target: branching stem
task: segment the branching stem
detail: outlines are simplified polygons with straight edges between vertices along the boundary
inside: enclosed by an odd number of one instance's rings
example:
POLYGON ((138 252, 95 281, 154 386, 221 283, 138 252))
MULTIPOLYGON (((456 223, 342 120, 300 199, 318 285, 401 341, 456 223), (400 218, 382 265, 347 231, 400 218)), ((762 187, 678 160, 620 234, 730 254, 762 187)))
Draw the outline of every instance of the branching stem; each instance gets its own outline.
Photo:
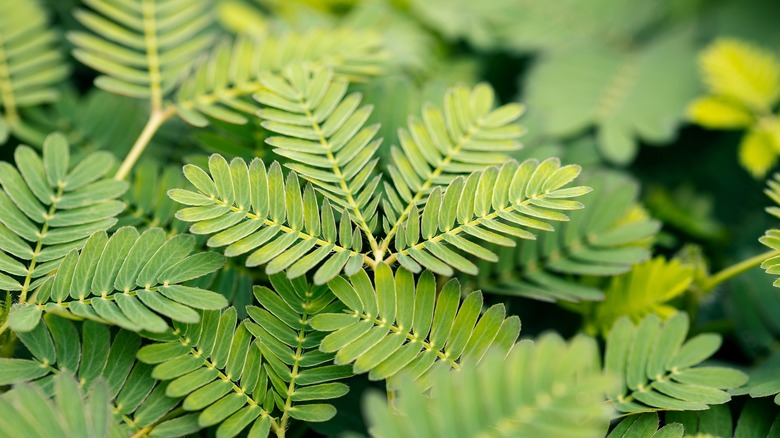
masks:
POLYGON ((155 134, 161 126, 175 114, 175 107, 170 106, 165 110, 153 110, 147 123, 140 135, 134 144, 115 175, 113 179, 120 180, 124 180, 128 175, 139 158, 155 134))

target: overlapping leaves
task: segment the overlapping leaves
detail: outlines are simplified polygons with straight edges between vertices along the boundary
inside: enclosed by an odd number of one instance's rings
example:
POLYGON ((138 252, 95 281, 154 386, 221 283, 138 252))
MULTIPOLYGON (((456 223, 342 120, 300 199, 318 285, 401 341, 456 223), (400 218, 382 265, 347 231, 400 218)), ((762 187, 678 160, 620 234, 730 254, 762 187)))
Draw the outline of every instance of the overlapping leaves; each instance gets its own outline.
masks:
POLYGON ((643 261, 650 256, 648 242, 660 227, 659 222, 651 219, 637 208, 638 184, 616 173, 601 172, 580 180, 594 189, 594 193, 583 199, 586 209, 569 213, 569 221, 554 225, 556 233, 543 233, 535 240, 516 240, 517 247, 488 247, 498 255, 495 265, 483 260, 478 264, 479 272, 476 283, 482 290, 493 293, 524 296, 545 300, 601 300, 605 294, 598 288, 581 284, 577 280, 578 276, 610 276, 625 272, 635 263, 643 261))
POLYGON ((30 384, 16 385, 12 390, 0 396, 0 410, 4 414, 0 419, 0 437, 10 437, 23 436, 33 438, 66 438, 76 436, 87 438, 98 438, 108 436, 110 428, 108 420, 110 415, 106 385, 102 382, 96 383, 88 394, 82 390, 73 376, 67 373, 63 373, 54 378, 55 393, 53 398, 47 396, 40 388, 30 384))
POLYGON ((130 188, 123 198, 127 204, 125 211, 119 217, 116 227, 127 226, 133 226, 140 230, 148 228, 159 227, 165 230, 166 234, 173 235, 186 232, 186 224, 175 219, 176 205, 167 195, 168 188, 181 186, 185 184, 185 180, 178 166, 169 166, 161 168, 152 161, 143 161, 136 166, 131 179, 130 188))
POLYGON ((345 80, 334 79, 331 70, 321 70, 310 73, 299 66, 289 68, 284 76, 267 75, 261 78, 261 83, 265 89, 254 96, 266 108, 257 112, 265 129, 281 135, 268 138, 265 142, 275 148, 274 152, 294 162, 286 165, 312 184, 332 203, 348 211, 351 218, 371 241, 378 220, 376 210, 380 199, 374 194, 382 178, 373 174, 379 160, 374 156, 382 140, 373 139, 379 125, 364 126, 372 110, 371 106, 360 107, 361 95, 357 93, 346 95, 348 84, 345 80))
MULTIPOLYGON (((777 205, 767 208, 767 212, 780 219, 780 174, 775 174, 773 179, 767 181, 768 186, 765 192, 777 205)), ((758 241, 775 251, 780 251, 780 230, 776 229, 769 229, 758 241)), ((780 273, 780 254, 768 258, 762 263, 761 267, 770 275, 776 275, 780 273)), ((778 279, 772 284, 776 287, 780 287, 780 279, 778 279)))
POLYGON ((472 292, 461 302, 458 280, 450 280, 437 295, 435 278, 430 271, 424 272, 415 285, 413 274, 401 267, 394 275, 386 264, 381 263, 376 267, 373 285, 367 272, 361 270, 347 279, 338 276, 328 283, 330 289, 346 307, 341 313, 322 313, 313 317, 311 323, 316 330, 332 332, 320 342, 320 350, 327 353, 335 352, 335 364, 349 364, 354 362, 353 369, 356 374, 368 372, 371 380, 389 379, 388 386, 395 387, 404 379, 425 380, 437 362, 449 367, 460 368, 462 363, 478 363, 491 347, 505 353, 510 350, 520 332, 520 320, 515 316, 506 318, 503 304, 494 305, 481 314, 483 301, 480 292, 472 292))
MULTIPOLYGON (((103 391, 102 400, 92 409, 105 408, 105 426, 119 435, 128 435, 146 428, 160 428, 155 432, 162 434, 167 429, 177 429, 187 433, 197 430, 186 418, 162 419, 179 404, 180 399, 166 396, 166 386, 153 378, 152 367, 136 361, 135 356, 141 344, 141 337, 131 332, 121 330, 112 336, 108 326, 86 320, 79 330, 74 323, 54 315, 46 315, 44 323, 37 325, 33 331, 19 334, 19 338, 32 355, 31 359, 0 358, 0 384, 5 385, 31 382, 48 396, 59 393, 63 383, 60 376, 72 374, 78 378, 77 390, 89 392, 103 391)), ((49 433, 56 433, 57 427, 47 423, 45 430, 49 433)), ((29 413, 39 416, 41 407, 36 406, 29 413)), ((71 407, 67 406, 58 412, 73 414, 71 407)), ((15 420, 8 415, 3 415, 0 422, 15 420)), ((3 427, 2 431, 7 432, 14 429, 3 427)), ((73 432, 70 436, 87 436, 73 432)), ((71 399, 68 403, 75 403, 77 399, 71 399)))
POLYGON ((378 437, 415 437, 424 438, 436 436, 459 437, 491 436, 540 437, 598 437, 603 435, 609 412, 602 403, 602 394, 610 385, 594 365, 597 360, 597 348, 591 338, 578 337, 568 344, 556 335, 546 335, 536 342, 524 341, 516 345, 509 354, 490 354, 480 365, 470 364, 455 373, 439 368, 431 376, 433 386, 429 398, 411 382, 405 382, 394 406, 388 406, 383 398, 375 395, 369 399, 365 410, 372 423, 372 435, 378 437))
POLYGON ((685 341, 689 325, 688 316, 683 313, 678 313, 662 323, 656 315, 647 316, 636 326, 626 317, 618 319, 608 335, 604 363, 605 371, 619 378, 620 383, 615 390, 606 394, 617 410, 628 413, 650 410, 705 410, 709 406, 728 402, 732 397, 724 390, 739 387, 747 381, 747 376, 736 369, 714 366, 697 366, 717 351, 721 343, 720 336, 713 334, 701 334, 685 341))
POLYGON ((628 416, 617 425, 607 436, 607 438, 682 438, 686 430, 681 423, 677 423, 667 422, 667 424, 659 428, 659 418, 657 412, 652 412, 639 415, 628 416))
POLYGON ((343 212, 337 227, 333 208, 326 198, 322 203, 321 209, 311 184, 302 193, 296 173, 290 173, 285 183, 280 164, 274 162, 267 171, 261 159, 254 159, 248 168, 243 159, 234 158, 229 165, 221 155, 212 155, 209 161, 210 175, 197 166, 187 165, 184 169, 185 176, 197 189, 199 193, 181 189, 172 189, 168 194, 177 202, 192 206, 179 211, 175 217, 186 222, 195 222, 189 229, 193 234, 214 234, 208 241, 210 247, 227 246, 224 253, 230 257, 248 253, 247 266, 256 266, 267 263, 266 272, 270 274, 286 270, 289 277, 294 278, 312 269, 320 262, 324 261, 315 274, 315 282, 323 283, 336 275, 343 269, 353 273, 363 265, 362 240, 359 228, 354 228, 347 214, 343 212))
POLYGON ((176 110, 183 119, 196 126, 206 126, 209 122, 208 117, 231 123, 247 123, 246 114, 254 114, 258 106, 245 98, 264 90, 263 75, 277 74, 290 66, 307 69, 333 69, 339 77, 352 81, 376 75, 379 71, 383 56, 377 36, 369 32, 359 32, 345 28, 331 31, 315 30, 300 34, 270 35, 262 39, 245 36, 240 37, 232 44, 226 41, 216 46, 206 61, 197 67, 182 84, 176 95, 176 110))
POLYGON ((523 129, 514 122, 524 113, 524 108, 517 104, 509 104, 494 108, 495 98, 493 89, 483 83, 471 89, 461 85, 448 89, 441 108, 428 104, 424 105, 421 118, 410 116, 407 128, 398 131, 400 146, 394 146, 391 150, 392 165, 388 166, 388 175, 393 184, 384 184, 387 199, 383 204, 386 221, 385 229, 388 239, 393 237, 402 223, 406 220, 414 207, 425 203, 429 194, 438 186, 444 186, 451 183, 459 176, 465 177, 490 165, 499 165, 507 161, 507 153, 521 148, 517 140, 523 133, 523 129))
POLYGON ((8 1, 0 1, 0 111, 0 144, 4 144, 10 132, 16 130, 21 121, 20 108, 56 101, 58 94, 55 85, 67 76, 69 69, 55 45, 58 39, 57 31, 49 28, 47 15, 37 0, 20 2, 8 1))
POLYGON ((194 309, 219 309, 227 305, 225 298, 218 293, 182 285, 186 281, 214 272, 224 264, 224 257, 218 254, 201 252, 190 255, 195 245, 194 236, 180 235, 168 239, 162 229, 151 228, 140 234, 135 228, 125 227, 120 229, 109 238, 105 232, 98 232, 89 237, 81 251, 74 250, 65 257, 54 275, 47 277, 28 301, 15 305, 9 316, 8 323, 12 329, 23 332, 35 328, 43 312, 54 312, 70 317, 92 319, 134 331, 164 332, 169 327, 163 316, 179 322, 196 323, 200 317, 194 309))
POLYGON ((75 164, 71 162, 68 144, 62 134, 52 134, 45 140, 42 158, 31 147, 21 146, 14 152, 16 166, 0 161, 0 250, 0 289, 20 292, 20 298, 23 302, 29 293, 40 285, 70 251, 80 248, 92 233, 110 228, 118 221, 114 217, 124 209, 124 204, 116 199, 127 190, 127 183, 104 178, 115 162, 114 156, 105 152, 94 152, 75 164))
POLYGON ((90 0, 86 2, 90 9, 79 10, 75 13, 76 19, 91 32, 76 31, 67 36, 77 47, 73 53, 78 60, 104 74, 94 81, 97 86, 111 92, 138 98, 149 98, 157 108, 161 105, 162 97, 173 89, 186 69, 192 64, 195 57, 209 46, 213 37, 208 29, 213 19, 209 10, 209 2, 202 0, 172 0, 165 2, 150 0, 134 0, 119 2, 104 0, 90 0))
POLYGON ((322 337, 308 326, 311 316, 339 305, 326 286, 310 286, 303 277, 290 281, 281 273, 270 277, 275 290, 262 287, 255 287, 255 297, 262 306, 247 306, 250 319, 239 322, 234 308, 223 311, 205 311, 199 323, 179 326, 169 341, 147 346, 139 351, 138 359, 155 365, 152 376, 170 382, 167 391, 170 397, 184 397, 183 409, 198 412, 198 424, 203 427, 219 424, 217 435, 224 437, 235 436, 249 426, 251 436, 266 436, 272 429, 277 432, 285 429, 290 418, 308 421, 324 421, 335 415, 335 408, 329 404, 316 402, 341 396, 349 390, 345 384, 330 381, 352 375, 348 367, 331 365, 333 355, 321 353, 316 349, 322 337))
POLYGON ((457 177, 444 189, 435 186, 423 208, 412 206, 408 218, 402 222, 394 240, 395 252, 388 260, 396 260, 403 266, 413 272, 420 272, 421 266, 441 275, 450 276, 456 270, 470 274, 477 274, 478 270, 475 264, 452 249, 456 249, 480 259, 496 261, 497 257, 493 252, 466 238, 504 246, 515 246, 513 238, 535 240, 537 235, 527 230, 554 231, 550 222, 569 221, 568 216, 562 212, 581 209, 584 205, 571 199, 588 193, 592 189, 583 186, 565 187, 579 175, 581 167, 574 165, 561 166, 557 157, 540 162, 531 158, 520 164, 513 160, 507 161, 500 167, 491 167, 472 173, 467 178, 457 177))
POLYGON ((605 334, 609 332, 616 320, 623 316, 629 317, 634 323, 639 323, 646 315, 653 314, 665 319, 674 314, 678 310, 668 302, 683 294, 691 284, 694 278, 694 268, 677 259, 667 260, 661 256, 651 260, 634 265, 628 273, 613 277, 605 293, 604 301, 593 303, 586 318, 586 329, 605 334))

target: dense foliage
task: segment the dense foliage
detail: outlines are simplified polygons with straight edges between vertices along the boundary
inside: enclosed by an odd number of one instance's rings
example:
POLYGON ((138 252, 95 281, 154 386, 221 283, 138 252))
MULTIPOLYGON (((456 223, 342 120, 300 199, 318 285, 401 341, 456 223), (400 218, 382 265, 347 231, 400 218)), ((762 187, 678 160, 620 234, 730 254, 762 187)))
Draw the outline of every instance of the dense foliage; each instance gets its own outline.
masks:
POLYGON ((780 9, 776 1, 472 0, 0 0, 0 437, 353 436, 402 437, 780 437, 780 229, 780 174, 772 175, 780 155, 780 36, 776 24, 780 9))

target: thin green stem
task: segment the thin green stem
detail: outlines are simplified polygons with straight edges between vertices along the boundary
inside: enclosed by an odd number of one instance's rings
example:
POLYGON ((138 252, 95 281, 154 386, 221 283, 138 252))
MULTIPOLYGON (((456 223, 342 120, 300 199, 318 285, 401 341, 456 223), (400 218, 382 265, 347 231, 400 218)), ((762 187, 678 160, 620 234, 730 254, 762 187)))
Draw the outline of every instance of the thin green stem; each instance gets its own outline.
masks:
MULTIPOLYGON (((298 342, 294 357, 294 363, 291 372, 291 378, 288 387, 285 402, 284 411, 280 419, 278 428, 276 430, 277 438, 284 438, 289 420, 289 411, 292 407, 292 397, 295 393, 295 386, 296 380, 299 374, 299 364, 304 352, 303 344, 306 337, 306 323, 298 331, 298 342)), ((311 301, 312 293, 310 289, 305 292, 306 300, 302 307, 301 321, 308 321, 310 315, 307 310, 311 301)))
POLYGON ((780 250, 772 250, 749 258, 724 269, 707 278, 700 287, 700 290, 704 293, 710 292, 719 285, 724 282, 752 268, 759 266, 768 258, 780 255, 780 250))
POLYGON ((113 179, 122 180, 126 178, 141 155, 155 134, 161 126, 175 114, 175 107, 171 106, 164 110, 153 110, 147 123, 140 135, 134 144, 115 175, 113 179))
POLYGON ((58 187, 56 195, 52 199, 51 205, 44 220, 41 230, 38 234, 38 238, 35 249, 34 249, 23 285, 19 297, 19 303, 26 303, 33 274, 38 261, 38 257, 42 251, 43 239, 47 234, 49 227, 49 221, 54 215, 57 209, 57 204, 63 195, 64 187, 61 183, 58 187))

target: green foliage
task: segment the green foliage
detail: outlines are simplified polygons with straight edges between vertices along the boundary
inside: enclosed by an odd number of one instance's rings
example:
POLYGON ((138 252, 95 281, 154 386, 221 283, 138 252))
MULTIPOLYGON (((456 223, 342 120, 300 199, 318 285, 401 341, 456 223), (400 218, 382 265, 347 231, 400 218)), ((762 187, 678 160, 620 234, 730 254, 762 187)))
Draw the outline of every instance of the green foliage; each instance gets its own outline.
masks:
POLYGON ((169 397, 184 397, 183 408, 188 411, 199 411, 197 423, 201 428, 219 424, 217 435, 223 437, 235 436, 249 426, 251 436, 264 436, 271 430, 284 430, 289 418, 310 421, 326 421, 335 415, 335 408, 327 403, 312 403, 343 396, 349 389, 345 384, 331 381, 351 376, 348 367, 332 365, 333 354, 323 354, 316 349, 321 338, 309 325, 310 317, 340 306, 326 287, 309 285, 302 277, 292 281, 282 275, 271 276, 274 290, 257 286, 253 292, 261 306, 248 306, 247 311, 251 319, 237 322, 236 310, 232 307, 224 311, 204 311, 200 323, 177 326, 168 341, 144 346, 137 355, 141 361, 155 365, 151 375, 158 380, 170 381, 165 392, 169 397))
POLYGON ((141 233, 132 227, 122 227, 109 238, 105 232, 97 232, 88 238, 81 251, 72 250, 62 261, 55 274, 44 278, 27 303, 14 305, 8 318, 9 326, 19 333, 35 329, 42 312, 51 312, 70 317, 90 319, 116 325, 127 330, 137 331, 164 332, 169 326, 161 316, 167 317, 175 321, 193 323, 199 321, 199 315, 194 309, 220 309, 227 305, 225 298, 218 293, 183 285, 183 283, 218 270, 224 263, 224 257, 216 253, 200 252, 191 255, 195 241, 194 236, 178 235, 168 239, 160 228, 151 228, 141 233))
MULTIPOLYGON (((773 179, 767 181, 768 187, 764 192, 778 205, 767 208, 767 212, 776 218, 780 218, 780 174, 775 174, 773 179)), ((770 229, 758 240, 762 243, 776 252, 780 251, 780 230, 774 229, 770 229)), ((780 253, 772 253, 769 257, 764 260, 761 266, 769 275, 777 275, 780 271, 780 253)), ((772 284, 776 287, 780 287, 780 278, 772 284)))
POLYGON ((507 295, 516 295, 545 300, 603 300, 604 294, 599 288, 577 281, 578 276, 612 276, 628 271, 632 264, 646 260, 650 255, 648 247, 660 224, 650 218, 637 207, 638 186, 632 181, 615 173, 601 172, 579 180, 593 188, 595 193, 582 198, 586 208, 569 214, 569 221, 554 225, 555 233, 546 233, 539 236, 538 240, 516 240, 517 247, 499 247, 491 248, 497 255, 497 263, 480 262, 476 285, 489 292, 507 295))
POLYGON ((646 437, 655 438, 682 438, 684 433, 684 428, 682 423, 668 423, 659 429, 659 419, 657 413, 653 412, 637 415, 629 416, 618 424, 607 436, 607 438, 642 438, 646 437))
POLYGON ((16 166, 0 161, 0 246, 3 252, 0 256, 0 286, 3 290, 19 291, 21 298, 39 287, 58 266, 64 257, 73 250, 81 248, 92 233, 109 229, 118 221, 114 217, 124 209, 123 203, 117 200, 127 189, 127 183, 103 178, 115 163, 114 155, 104 152, 96 152, 75 163, 71 163, 68 143, 61 134, 51 134, 44 143, 42 157, 28 146, 19 146, 14 153, 16 166))
POLYGON ((57 100, 58 94, 55 85, 68 75, 69 68, 55 44, 59 37, 54 29, 48 29, 48 17, 38 0, 32 0, 23 2, 0 1, 0 111, 0 146, 6 142, 10 133, 16 133, 21 122, 20 108, 36 106, 57 100))
POLYGON ((182 186, 186 180, 178 167, 170 166, 161 169, 154 161, 143 161, 137 166, 131 178, 130 188, 125 194, 123 198, 127 205, 123 213, 119 216, 116 228, 124 226, 133 226, 140 230, 156 227, 162 228, 168 236, 186 232, 186 224, 175 219, 176 205, 167 195, 167 188, 182 186))
POLYGON ((323 313, 312 317, 311 325, 316 330, 330 332, 320 343, 320 351, 335 354, 335 364, 348 364, 354 362, 353 373, 358 374, 368 372, 371 380, 389 379, 388 388, 396 388, 405 380, 429 381, 431 373, 436 369, 435 363, 460 369, 463 364, 479 362, 490 348, 507 353, 514 344, 520 331, 520 320, 516 317, 505 318, 505 310, 502 304, 495 305, 481 313, 483 301, 481 293, 473 292, 460 302, 461 291, 457 280, 447 282, 436 297, 436 284, 434 276, 428 271, 423 272, 415 286, 413 274, 402 268, 397 270, 395 276, 386 264, 381 263, 376 267, 373 287, 367 273, 361 270, 347 279, 338 276, 328 283, 329 288, 346 307, 341 313, 323 313))
MULTIPOLYGON (((655 436, 666 436, 660 434, 662 430, 671 429, 679 430, 680 436, 684 427, 686 437, 715 438, 733 437, 737 438, 760 437, 769 437, 776 436, 780 422, 777 407, 763 401, 751 400, 740 407, 739 412, 735 411, 733 416, 728 407, 723 405, 713 406, 706 410, 700 411, 673 411, 665 413, 664 418, 665 425, 655 436)), ((638 425, 643 421, 644 430, 648 430, 647 426, 651 423, 658 424, 657 414, 644 414, 638 417, 632 416, 623 421, 612 433, 621 429, 621 425, 630 423, 638 425), (651 415, 654 419, 650 420, 651 415)), ((649 435, 631 435, 627 433, 623 435, 618 434, 615 436, 651 436, 649 435)), ((634 431, 632 426, 629 432, 634 431)))
POLYGON ((615 391, 608 392, 608 397, 618 411, 631 413, 652 410, 705 410, 709 406, 728 402, 732 397, 723 390, 739 387, 747 381, 747 375, 735 369, 713 366, 697 366, 720 348, 721 338, 713 334, 700 334, 685 342, 689 324, 688 316, 683 313, 677 313, 662 324, 656 315, 645 317, 636 327, 627 317, 620 318, 613 326, 607 339, 604 366, 605 371, 620 378, 620 383, 615 391))
MULTIPOLYGON (((136 438, 190 436, 317 436, 724 437, 777 436, 780 296, 770 283, 780 271, 780 234, 761 213, 757 186, 729 151, 741 142, 738 135, 682 126, 686 119, 706 128, 745 130, 739 160, 757 178, 769 173, 779 152, 780 61, 771 49, 779 42, 773 1, 465 0, 0 0, 0 142, 9 144, 0 150, 0 436, 103 436, 136 438), (522 320, 524 333, 536 340, 518 340, 522 320), (696 78, 696 52, 703 81, 696 78)), ((768 182, 767 194, 780 206, 779 175, 768 182)))
POLYGON ((586 328, 595 332, 608 333, 617 319, 626 316, 635 323, 639 323, 644 317, 650 314, 658 315, 661 319, 666 319, 676 313, 677 309, 668 302, 684 293, 691 284, 694 278, 694 271, 692 266, 684 264, 679 259, 665 260, 662 256, 648 261, 634 265, 631 271, 619 276, 613 277, 607 290, 603 301, 590 306, 586 328))
MULTIPOLYGON (((65 397, 71 403, 78 403, 78 398, 62 394, 63 390, 78 390, 84 393, 101 393, 101 400, 89 408, 93 410, 107 408, 102 421, 106 427, 119 436, 131 434, 152 425, 162 428, 174 426, 183 420, 172 420, 166 424, 166 415, 178 404, 179 399, 166 396, 166 384, 160 384, 152 375, 152 368, 134 360, 142 341, 137 334, 121 330, 112 335, 106 326, 92 321, 85 321, 78 330, 74 323, 55 315, 46 315, 44 323, 37 325, 33 331, 19 334, 21 341, 32 354, 32 359, 0 358, 0 384, 23 384, 42 392, 41 396, 60 398, 65 397), (70 386, 71 375, 78 377, 78 382, 70 386)), ((60 409, 54 412, 73 415, 75 413, 60 409)), ((76 432, 62 436, 88 436, 76 432)), ((6 421, 12 420, 11 415, 2 415, 6 421)), ((45 429, 55 433, 56 429, 50 426, 45 429)), ((7 433, 15 428, 2 428, 7 433)), ((108 436, 102 432, 93 436, 108 436)), ((12 391, 1 398, 11 396, 12 391)), ((36 411, 36 418, 41 414, 36 411)))
POLYGON ((739 161, 755 178, 763 178, 776 162, 780 143, 780 120, 772 111, 780 96, 780 62, 774 54, 739 40, 725 38, 716 41, 700 55, 700 67, 703 80, 707 87, 709 94, 699 98, 690 104, 688 114, 691 120, 707 128, 720 129, 748 129, 739 147, 739 161))
POLYGON ((509 354, 491 354, 479 365, 471 364, 454 373, 438 367, 431 377, 433 388, 430 397, 426 397, 409 381, 403 385, 396 408, 387 406, 381 397, 374 395, 367 400, 366 411, 373 425, 372 434, 378 437, 430 437, 434 436, 471 437, 489 433, 493 436, 595 437, 603 435, 609 411, 601 402, 600 393, 611 385, 593 365, 597 359, 595 343, 590 339, 580 336, 568 344, 556 335, 543 336, 537 343, 527 341, 519 342, 509 354))
POLYGON ((270 73, 278 73, 292 66, 304 69, 333 69, 340 77, 350 80, 357 80, 378 74, 382 56, 376 35, 369 32, 355 32, 349 28, 333 32, 311 31, 304 34, 291 34, 260 39, 247 36, 240 37, 232 44, 226 41, 216 46, 208 57, 182 84, 176 96, 176 110, 183 119, 196 126, 204 126, 209 123, 206 116, 227 122, 242 124, 248 121, 242 113, 254 113, 260 108, 240 98, 264 91, 267 86, 262 77, 270 73), (230 65, 226 71, 221 71, 225 65, 230 65))
POLYGON ((589 193, 589 187, 564 187, 579 175, 579 166, 561 166, 557 159, 505 162, 500 168, 484 166, 507 158, 488 150, 512 150, 519 128, 510 124, 519 114, 519 107, 507 106, 491 111, 492 93, 487 87, 478 87, 471 93, 465 87, 452 88, 445 99, 445 112, 429 107, 424 110, 425 123, 410 121, 410 135, 401 133, 404 155, 397 149, 389 173, 393 185, 385 181, 385 199, 373 195, 382 177, 370 178, 376 160, 370 161, 378 143, 369 143, 376 128, 361 128, 370 109, 358 109, 359 95, 344 96, 345 86, 325 71, 309 76, 303 69, 292 69, 287 84, 277 77, 267 76, 272 93, 258 95, 259 100, 280 109, 265 109, 260 114, 267 129, 284 135, 266 140, 281 155, 297 161, 286 165, 294 171, 285 180, 280 165, 274 162, 267 170, 264 162, 256 158, 249 166, 239 157, 229 163, 220 155, 211 155, 208 173, 195 166, 185 166, 185 175, 199 192, 177 189, 168 192, 175 201, 191 207, 178 211, 177 218, 194 224, 189 231, 196 234, 212 234, 208 246, 226 247, 225 254, 230 257, 253 251, 247 259, 247 267, 265 264, 268 275, 286 270, 290 279, 307 272, 324 261, 315 274, 315 283, 323 284, 342 271, 351 276, 366 263, 372 266, 381 260, 395 261, 416 274, 424 267, 442 275, 452 275, 454 269, 475 275, 477 267, 450 247, 493 261, 496 255, 463 237, 468 236, 499 245, 512 246, 515 242, 502 234, 530 240, 536 236, 525 228, 551 230, 547 221, 566 221, 568 217, 558 211, 580 210, 583 204, 567 199, 589 193), (384 240, 375 236, 380 200, 385 209, 384 240), (313 101, 294 102, 297 87, 310 90, 313 101), (301 192, 297 172, 311 183, 301 192), (370 252, 362 254, 363 235, 368 240, 370 252), (341 211, 338 229, 332 203, 341 211), (325 198, 320 209, 314 186, 325 198), (470 112, 457 113, 463 106, 471 106, 470 112))
POLYGON ((600 154, 609 162, 624 165, 631 163, 638 153, 639 140, 658 144, 668 143, 676 134, 677 126, 681 123, 686 105, 695 95, 696 85, 692 76, 694 51, 690 32, 673 32, 629 51, 594 44, 583 47, 577 46, 550 54, 537 64, 526 80, 528 105, 540 112, 545 131, 552 135, 562 137, 576 135, 592 126, 596 128, 597 142, 600 154), (577 72, 577 80, 571 79, 572 71, 577 72))
POLYGON ((77 31, 69 34, 68 39, 77 47, 72 53, 79 61, 102 73, 95 81, 95 85, 110 92, 137 98, 151 99, 156 105, 160 105, 162 97, 170 92, 193 61, 195 56, 208 47, 213 36, 207 29, 213 20, 206 0, 175 0, 163 3, 146 0, 130 0, 119 5, 107 0, 92 0, 85 3, 91 8, 75 11, 74 16, 89 32, 77 31))
POLYGON ((2 426, 2 436, 11 437, 16 436, 39 437, 65 437, 78 436, 88 438, 95 438, 107 436, 109 431, 109 424, 107 420, 110 415, 108 403, 108 387, 102 382, 96 383, 89 393, 85 393, 71 375, 63 373, 54 378, 55 394, 53 400, 49 398, 36 386, 27 384, 18 385, 11 391, 0 397, 0 409, 4 414, 0 422, 2 426))

